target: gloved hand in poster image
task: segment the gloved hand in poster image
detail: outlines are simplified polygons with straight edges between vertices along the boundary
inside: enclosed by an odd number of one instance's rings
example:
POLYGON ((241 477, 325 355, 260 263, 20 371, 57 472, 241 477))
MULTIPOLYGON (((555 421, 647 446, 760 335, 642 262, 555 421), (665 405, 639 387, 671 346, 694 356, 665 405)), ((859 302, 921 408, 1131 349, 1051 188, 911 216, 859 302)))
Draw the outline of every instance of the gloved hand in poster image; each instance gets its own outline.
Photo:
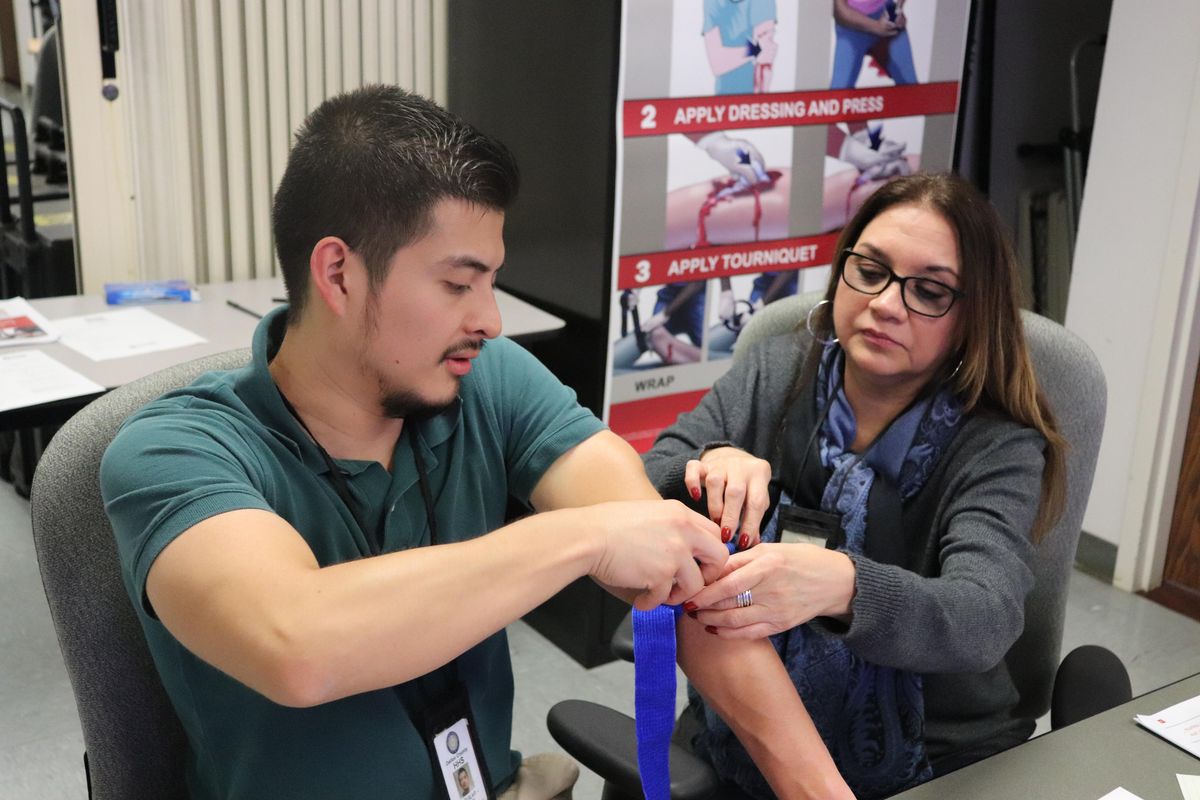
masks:
POLYGON ((692 134, 688 137, 730 173, 735 180, 734 191, 739 191, 753 185, 770 181, 763 157, 754 144, 745 139, 732 137, 720 131, 703 134, 692 134))
POLYGON ((853 165, 861 173, 856 183, 885 179, 911 174, 912 168, 905 156, 906 144, 886 138, 883 134, 881 124, 859 128, 852 133, 844 135, 837 156, 841 160, 853 165))

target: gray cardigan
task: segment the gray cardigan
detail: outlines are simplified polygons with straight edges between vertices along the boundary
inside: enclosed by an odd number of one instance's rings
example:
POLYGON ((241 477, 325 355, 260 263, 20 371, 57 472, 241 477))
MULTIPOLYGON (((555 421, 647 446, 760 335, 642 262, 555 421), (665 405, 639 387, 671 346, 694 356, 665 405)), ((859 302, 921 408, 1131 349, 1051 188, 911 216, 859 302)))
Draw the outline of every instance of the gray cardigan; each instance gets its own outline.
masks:
MULTIPOLYGON (((1044 441, 1038 432, 994 415, 973 414, 955 437, 921 491, 903 505, 904 528, 920 531, 921 552, 909 553, 908 569, 855 556, 856 588, 849 627, 821 619, 813 621, 829 634, 844 637, 847 645, 867 661, 924 674, 927 749, 937 771, 939 760, 982 757, 1026 739, 1034 730, 1034 720, 1014 717, 1018 694, 1003 659, 1024 626, 1023 600, 1031 588, 1034 549, 1029 537, 1040 496, 1044 441)), ((728 443, 771 461, 775 475, 780 469, 776 435, 809 338, 803 334, 786 334, 755 343, 714 386, 697 407, 664 432, 644 459, 648 475, 662 494, 693 505, 682 483, 686 463, 713 445, 728 443)), ((816 420, 811 384, 803 387, 795 402, 809 410, 803 421, 810 431, 816 420)))

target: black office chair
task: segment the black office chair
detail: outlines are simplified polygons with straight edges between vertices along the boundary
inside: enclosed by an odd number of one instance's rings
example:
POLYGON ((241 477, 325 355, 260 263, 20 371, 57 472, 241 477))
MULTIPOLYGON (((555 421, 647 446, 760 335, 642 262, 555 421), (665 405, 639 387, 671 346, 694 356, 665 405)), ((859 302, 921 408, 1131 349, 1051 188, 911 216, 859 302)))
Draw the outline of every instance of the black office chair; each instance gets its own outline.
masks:
MULTIPOLYGON (((1092 484, 1105 416, 1106 382, 1096 356, 1081 339, 1058 324, 1025 310, 1022 317, 1036 374, 1056 416, 1061 432, 1068 443, 1066 501, 1063 516, 1038 546, 1034 571, 1034 587, 1025 601, 1025 630, 1004 659, 1021 698, 1014 713, 1032 719, 1049 712, 1059 664, 1067 589, 1083 517, 1092 484)), ((636 760, 624 757, 633 751, 633 720, 614 711, 585 701, 569 700, 552 707, 546 720, 551 734, 567 752, 606 780, 604 800, 621 800, 641 796, 636 760)), ((734 359, 756 340, 773 335, 801 331, 810 308, 822 298, 818 293, 782 299, 757 312, 739 336, 734 359)), ((710 768, 699 777, 678 775, 674 765, 688 763, 675 749, 672 753, 672 797, 676 800, 702 800, 718 788, 710 768)), ((1064 705, 1072 707, 1072 720, 1089 709, 1074 700, 1075 690, 1063 690, 1064 705)), ((1097 662, 1085 656, 1065 671, 1067 684, 1074 684, 1079 667, 1097 662)), ((632 653, 632 637, 615 645, 615 651, 632 653)), ((1114 691, 1100 705, 1123 696, 1114 691)), ((626 632, 618 627, 618 637, 626 632)))
POLYGON ((1127 670, 1120 658, 1106 648, 1096 645, 1083 645, 1071 651, 1063 660, 1056 673, 1051 703, 1051 729, 1060 729, 1126 702, 1132 699, 1132 689, 1127 670))
POLYGON ((85 767, 91 800, 187 800, 185 780, 186 738, 153 665, 143 631, 123 585, 114 537, 102 504, 98 474, 100 459, 119 427, 130 414, 170 389, 185 385, 206 371, 244 367, 250 360, 249 350, 241 349, 198 359, 160 371, 119 388, 95 400, 68 421, 50 443, 34 475, 31 498, 32 530, 44 589, 79 713, 85 746, 85 767))

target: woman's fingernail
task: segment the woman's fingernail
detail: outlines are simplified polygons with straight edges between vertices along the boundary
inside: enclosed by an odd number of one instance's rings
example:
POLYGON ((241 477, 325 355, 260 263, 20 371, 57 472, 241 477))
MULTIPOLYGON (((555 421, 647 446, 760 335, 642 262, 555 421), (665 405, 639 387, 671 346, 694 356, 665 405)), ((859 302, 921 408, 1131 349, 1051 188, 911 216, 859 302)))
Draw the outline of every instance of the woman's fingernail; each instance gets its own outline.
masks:
POLYGON ((717 628, 714 626, 708 625, 710 626, 705 626, 705 631, 710 634, 717 635, 717 628))
POLYGON ((690 489, 690 494, 693 500, 697 500, 698 501, 701 497, 701 491, 697 488, 690 489))
POLYGON ((722 542, 727 543, 731 540, 732 536, 732 532, 731 528, 727 527, 722 527, 721 532, 722 542))
POLYGON ((687 615, 694 620, 698 620, 698 615, 696 611, 689 611, 688 610, 687 615))
POLYGON ((743 534, 739 537, 738 544, 738 549, 743 550, 747 548, 750 540, 748 534, 743 534))
POLYGON ((688 601, 683 604, 684 609, 687 613, 691 614, 698 611, 698 607, 693 601, 688 601))

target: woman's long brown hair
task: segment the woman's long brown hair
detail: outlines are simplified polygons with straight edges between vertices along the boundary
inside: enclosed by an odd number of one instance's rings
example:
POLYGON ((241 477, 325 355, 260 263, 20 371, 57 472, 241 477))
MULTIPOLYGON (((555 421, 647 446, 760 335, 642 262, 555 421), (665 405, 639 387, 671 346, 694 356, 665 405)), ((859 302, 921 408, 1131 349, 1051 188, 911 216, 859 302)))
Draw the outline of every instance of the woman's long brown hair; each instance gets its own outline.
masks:
POLYGON ((824 304, 812 315, 813 324, 818 333, 832 331, 832 303, 840 275, 842 252, 855 246, 864 228, 883 211, 902 204, 928 207, 941 215, 956 233, 961 268, 960 288, 963 292, 955 335, 958 343, 932 380, 949 381, 968 410, 995 411, 1039 432, 1046 441, 1040 502, 1032 533, 1037 543, 1061 516, 1065 503, 1065 439, 1059 434, 1054 416, 1036 380, 1019 313, 1021 290, 1017 260, 1005 227, 992 205, 969 182, 950 174, 918 174, 890 181, 872 194, 844 228, 835 249, 839 256, 831 273, 824 304))

